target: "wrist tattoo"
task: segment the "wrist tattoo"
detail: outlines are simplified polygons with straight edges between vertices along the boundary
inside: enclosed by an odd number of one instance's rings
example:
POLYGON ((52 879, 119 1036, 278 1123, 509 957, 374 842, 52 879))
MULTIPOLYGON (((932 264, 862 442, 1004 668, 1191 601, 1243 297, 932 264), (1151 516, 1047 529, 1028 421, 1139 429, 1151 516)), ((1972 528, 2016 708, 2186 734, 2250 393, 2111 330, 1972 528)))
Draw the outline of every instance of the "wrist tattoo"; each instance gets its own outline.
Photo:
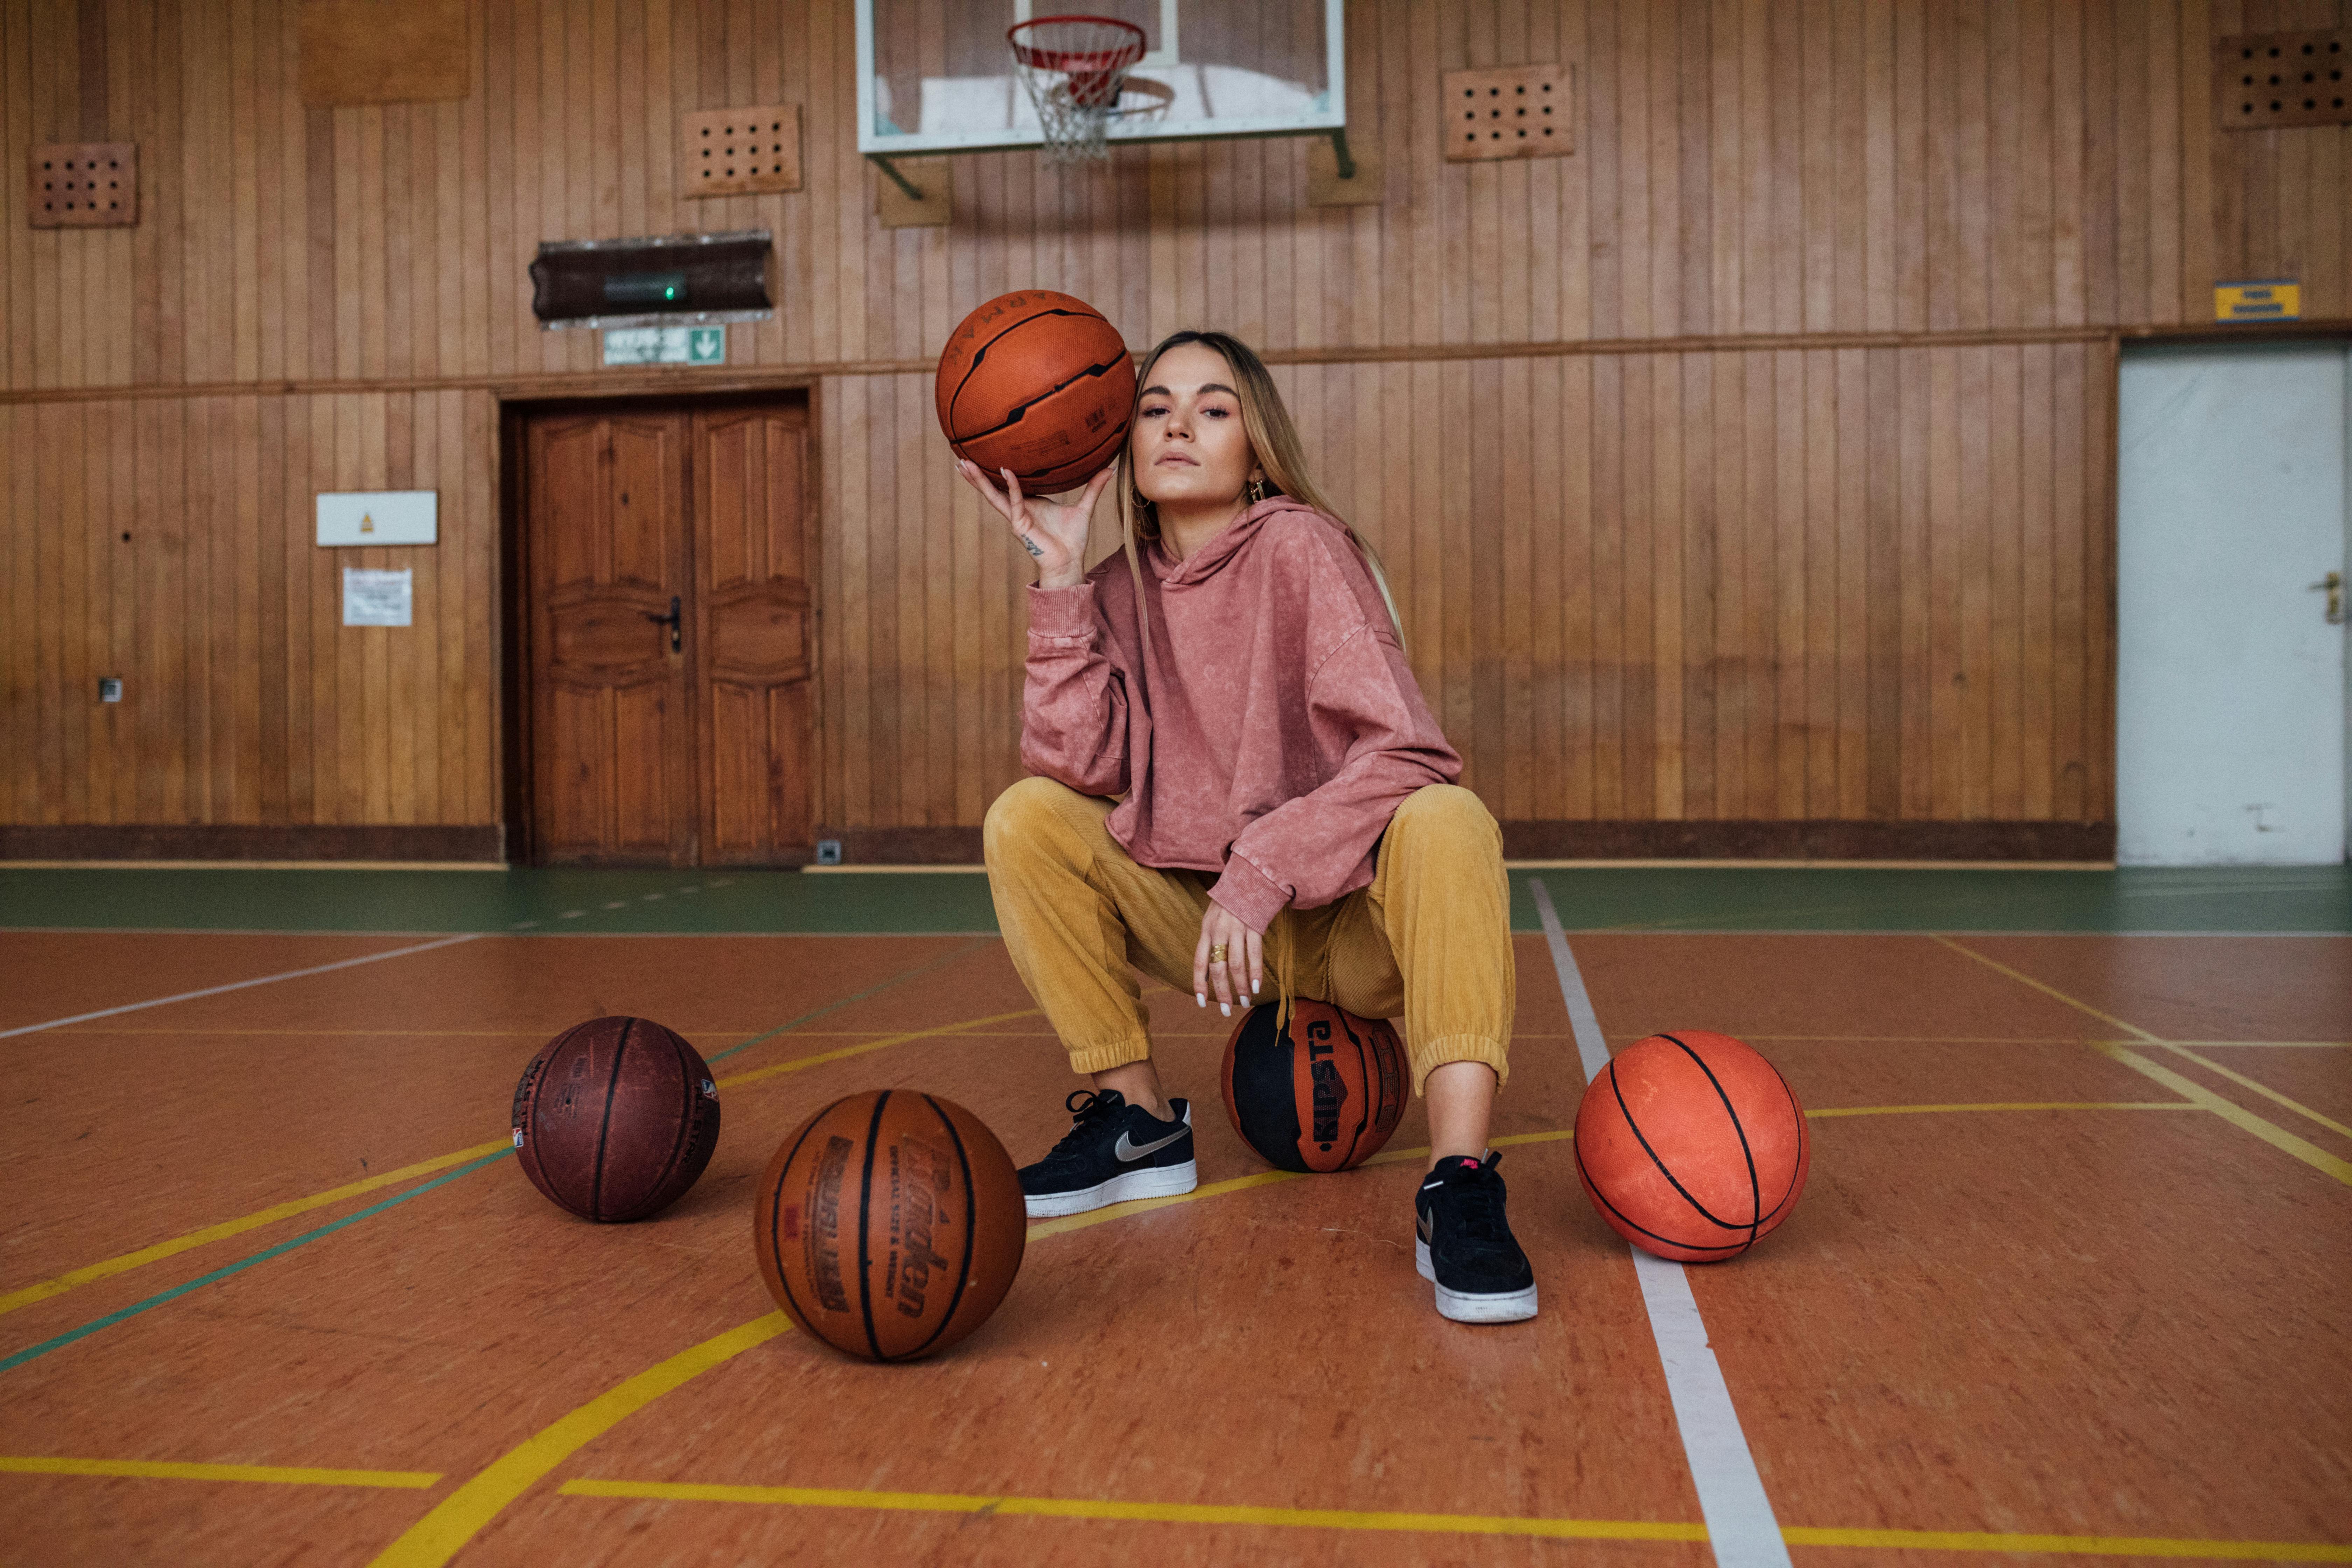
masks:
POLYGON ((1033 557, 1042 559, 1043 550, 1031 540, 1025 537, 1020 537, 1020 542, 1033 557))

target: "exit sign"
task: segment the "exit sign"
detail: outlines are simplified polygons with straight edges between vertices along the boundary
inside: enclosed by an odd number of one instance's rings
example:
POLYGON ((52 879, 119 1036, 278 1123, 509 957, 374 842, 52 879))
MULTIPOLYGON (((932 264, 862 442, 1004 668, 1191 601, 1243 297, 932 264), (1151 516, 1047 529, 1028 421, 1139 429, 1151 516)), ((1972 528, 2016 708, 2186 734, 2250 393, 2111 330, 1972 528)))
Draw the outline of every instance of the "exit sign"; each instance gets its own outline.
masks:
POLYGON ((604 329, 603 332, 603 362, 606 366, 653 364, 720 365, 726 363, 726 328, 722 325, 696 325, 604 329))

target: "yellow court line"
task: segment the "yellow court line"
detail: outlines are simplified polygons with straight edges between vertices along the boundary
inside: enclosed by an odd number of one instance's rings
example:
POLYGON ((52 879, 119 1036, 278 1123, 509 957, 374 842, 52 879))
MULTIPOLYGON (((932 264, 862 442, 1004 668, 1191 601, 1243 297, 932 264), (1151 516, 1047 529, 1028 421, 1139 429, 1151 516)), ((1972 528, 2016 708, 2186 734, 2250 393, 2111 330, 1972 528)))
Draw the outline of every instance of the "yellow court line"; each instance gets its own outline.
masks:
POLYGON ((2295 1563, 2352 1563, 2352 1543, 2124 1536, 2099 1536, 1958 1531, 1785 1527, 1780 1532, 1788 1545, 1912 1550, 2095 1555, 2295 1563))
POLYGON ((2352 1162, 2330 1153, 2210 1090, 2143 1056, 2130 1047, 2109 1044, 2094 1047, 2103 1054, 2197 1101, 2199 1105, 2285 1152, 2352 1187, 2352 1162))
POLYGON ((422 1489, 440 1482, 440 1473, 425 1472, 328 1468, 42 1457, 0 1457, 0 1473, 34 1474, 422 1489))
MULTIPOLYGON (((2091 1047, 2178 1092, 2251 1134, 2348 1185, 2352 1185, 2352 1163, 2331 1153, 2153 1061, 2124 1044, 2094 1042, 2091 1047)), ((2070 1006, 2112 1025, 2132 1037, 2135 1043, 2168 1047, 2172 1044, 2144 1029, 2093 1007, 2058 989, 1939 933, 1927 933, 1933 941, 2070 1006)))
POLYGON ((856 1046, 816 1054, 719 1079, 718 1087, 726 1088, 787 1074, 916 1040, 956 1034, 961 1031, 1019 1017, 1038 1016, 1040 1009, 1029 1008, 929 1028, 895 1034, 856 1046))
MULTIPOLYGON (((510 1139, 501 1138, 347 1184, 296 1199, 48 1279, 0 1296, 0 1315, 73 1289, 374 1190, 486 1156, 510 1146, 510 1139)), ((923 1037, 946 1034, 1034 1013, 1031 1008, 1019 1013, 996 1015, 929 1029, 888 1036, 857 1046, 807 1057, 718 1080, 719 1087, 728 1087, 802 1069, 923 1037)))
MULTIPOLYGON (((370 1563, 370 1568, 441 1568, 499 1512, 577 1449, 657 1396, 792 1327, 781 1313, 772 1313, 691 1348, 629 1379, 559 1420, 491 1464, 433 1510, 370 1563)), ((1027 1229, 1026 1240, 1034 1241, 1118 1219, 1240 1191, 1302 1179, 1303 1173, 1266 1171, 1197 1188, 1189 1194, 1117 1205, 1087 1214, 1047 1220, 1027 1229)), ((1507 1135, 1491 1140, 1496 1147, 1571 1140, 1572 1129, 1507 1135)), ((1425 1147, 1382 1152, 1366 1163, 1399 1163, 1427 1158, 1425 1147)), ((1689 1529, 1700 1534, 1663 1536, 1659 1539, 1704 1539, 1701 1526, 1658 1526, 1663 1530, 1689 1529)))
POLYGON ((1269 1525, 1342 1530, 1461 1533, 1564 1539, 1703 1542, 1706 1531, 1702 1524, 1637 1521, 1580 1520, 1242 1506, 1133 1502, 1027 1497, 574 1479, 558 1489, 561 1495, 817 1507, 1221 1525, 1269 1525))
POLYGON ((370 1568, 436 1568, 449 1560, 498 1513, 578 1449, 647 1404, 699 1374, 793 1329, 781 1311, 774 1311, 681 1352, 628 1379, 550 1425, 492 1463, 452 1492, 373 1560, 370 1568))
MULTIPOLYGON (((1697 1523, 1118 1501, 1077 1499, 687 1483, 635 1482, 580 1478, 558 1488, 562 1496, 1069 1519, 1591 1540, 1705 1542, 1706 1527, 1697 1523)), ((2352 1546, 2338 1543, 1799 1527, 1780 1531, 1787 1544, 1809 1546, 2211 1558, 2283 1562, 2352 1563, 2352 1546)))
POLYGON ((2165 1042, 2165 1049, 2268 1099, 2347 1138, 2352 1138, 2352 1129, 2244 1074, 2198 1055, 2180 1042, 2165 1042))
POLYGON ((5 1313, 83 1285, 363 1194, 474 1160, 510 1146, 510 1139, 501 1138, 344 1185, 296 1199, 65 1273, 0 1296, 0 1313, 5 1313))

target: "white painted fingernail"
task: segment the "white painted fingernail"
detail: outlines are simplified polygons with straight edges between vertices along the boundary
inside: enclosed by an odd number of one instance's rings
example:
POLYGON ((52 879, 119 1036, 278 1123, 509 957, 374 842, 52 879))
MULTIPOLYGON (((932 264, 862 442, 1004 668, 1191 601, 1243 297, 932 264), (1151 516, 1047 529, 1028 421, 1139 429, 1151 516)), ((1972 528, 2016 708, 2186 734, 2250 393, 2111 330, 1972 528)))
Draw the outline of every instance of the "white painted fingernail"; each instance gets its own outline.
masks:
POLYGON ((1229 1017, 1231 1014, 1231 1005, 1220 1001, 1220 1010, 1222 1015, 1229 1017))
POLYGON ((1204 993, 1196 993, 1196 1001, 1201 1007, 1205 1009, 1206 1000, 1204 993))

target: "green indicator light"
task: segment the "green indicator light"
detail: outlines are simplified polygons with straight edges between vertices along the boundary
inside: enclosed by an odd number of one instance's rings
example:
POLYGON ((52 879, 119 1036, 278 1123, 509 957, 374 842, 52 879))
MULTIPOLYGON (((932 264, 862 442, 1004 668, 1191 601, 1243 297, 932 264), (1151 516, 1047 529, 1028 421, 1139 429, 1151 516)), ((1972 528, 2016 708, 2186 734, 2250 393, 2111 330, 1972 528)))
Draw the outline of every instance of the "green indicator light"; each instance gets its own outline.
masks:
POLYGON ((603 297, 605 304, 626 306, 676 305, 682 302, 686 298, 685 276, 682 271, 614 273, 603 279, 603 297))

